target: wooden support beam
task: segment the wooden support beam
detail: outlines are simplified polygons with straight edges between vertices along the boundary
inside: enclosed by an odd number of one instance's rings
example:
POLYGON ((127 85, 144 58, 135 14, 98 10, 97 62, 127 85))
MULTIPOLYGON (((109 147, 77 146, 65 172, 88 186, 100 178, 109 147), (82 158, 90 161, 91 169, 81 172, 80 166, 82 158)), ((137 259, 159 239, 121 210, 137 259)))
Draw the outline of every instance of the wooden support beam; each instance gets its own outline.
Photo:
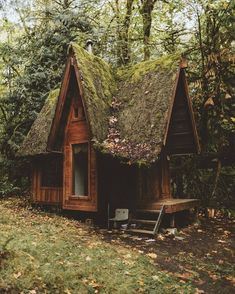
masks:
POLYGON ((166 198, 171 198, 170 181, 170 175, 169 162, 166 155, 163 155, 161 161, 161 198, 165 199, 166 198))

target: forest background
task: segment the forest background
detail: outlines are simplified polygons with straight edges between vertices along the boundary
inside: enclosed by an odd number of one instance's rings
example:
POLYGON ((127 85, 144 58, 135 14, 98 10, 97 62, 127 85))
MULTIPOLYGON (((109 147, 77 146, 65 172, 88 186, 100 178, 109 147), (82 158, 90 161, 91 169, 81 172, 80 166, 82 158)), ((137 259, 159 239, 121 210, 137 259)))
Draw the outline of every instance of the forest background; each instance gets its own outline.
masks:
POLYGON ((30 165, 28 160, 16 157, 16 152, 41 108, 50 90, 59 87, 63 74, 69 42, 74 41, 84 47, 88 39, 92 39, 94 54, 103 58, 115 68, 159 57, 186 59, 188 63, 187 72, 201 146, 201 155, 172 158, 172 188, 174 193, 183 197, 192 197, 201 199, 202 206, 219 208, 227 211, 235 209, 234 198, 235 192, 235 101, 234 92, 235 34, 234 15, 235 1, 221 0, 96 0, 0 0, 0 168, 0 197, 27 193, 29 186, 29 177, 30 165))

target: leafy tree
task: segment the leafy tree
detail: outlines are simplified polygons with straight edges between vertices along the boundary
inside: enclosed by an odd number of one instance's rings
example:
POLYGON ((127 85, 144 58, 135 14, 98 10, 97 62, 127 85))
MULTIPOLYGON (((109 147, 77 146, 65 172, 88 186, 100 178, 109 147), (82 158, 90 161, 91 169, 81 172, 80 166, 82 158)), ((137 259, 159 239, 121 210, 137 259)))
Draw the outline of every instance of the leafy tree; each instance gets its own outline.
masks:
MULTIPOLYGON (((68 46, 69 42, 79 39, 81 43, 85 38, 84 34, 92 32, 90 25, 78 12, 68 9, 61 14, 57 9, 57 6, 45 6, 41 5, 37 10, 33 9, 28 11, 25 7, 17 9, 23 20, 21 24, 24 33, 15 35, 15 41, 10 41, 8 37, 0 46, 1 65, 5 68, 5 88, 8 89, 2 96, 0 101, 2 134, 0 141, 0 146, 2 162, 2 170, 5 175, 8 170, 8 177, 10 181, 15 181, 17 168, 13 168, 16 162, 15 153, 32 123, 36 117, 37 112, 39 112, 50 90, 60 85, 67 53, 68 46), (30 19, 26 18, 30 15, 30 19)), ((65 5, 66 0, 61 4, 65 5)), ((56 3, 59 8, 60 3, 56 3)), ((20 166, 22 161, 19 161, 20 166)))

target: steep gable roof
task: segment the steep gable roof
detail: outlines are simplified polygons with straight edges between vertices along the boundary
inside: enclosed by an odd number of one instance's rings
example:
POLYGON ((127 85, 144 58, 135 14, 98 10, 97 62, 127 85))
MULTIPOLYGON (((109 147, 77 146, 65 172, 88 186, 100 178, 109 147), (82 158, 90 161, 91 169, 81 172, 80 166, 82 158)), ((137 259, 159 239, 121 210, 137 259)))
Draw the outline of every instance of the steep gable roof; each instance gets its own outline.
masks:
POLYGON ((47 143, 48 137, 52 123, 53 118, 55 114, 55 108, 57 100, 59 93, 59 89, 55 89, 50 92, 45 102, 43 107, 32 125, 19 150, 17 154, 19 156, 30 156, 38 154, 43 154, 47 153, 47 143))
POLYGON ((110 66, 100 58, 89 53, 85 50, 75 44, 73 44, 70 49, 70 54, 62 83, 61 89, 55 112, 55 117, 53 121, 47 147, 52 150, 57 147, 55 143, 58 132, 61 128, 60 124, 62 120, 63 116, 64 107, 66 100, 70 80, 74 74, 84 106, 90 131, 91 139, 95 141, 103 141, 107 135, 108 127, 108 118, 110 111, 110 107, 112 100, 113 94, 116 88, 115 79, 110 66))
MULTIPOLYGON (((56 145, 56 139, 63 133, 62 122, 66 121, 66 115, 64 109, 68 108, 69 98, 68 92, 72 79, 76 81, 83 104, 87 121, 89 125, 90 139, 94 142, 94 146, 103 152, 122 158, 131 163, 149 164, 157 160, 162 150, 166 147, 173 106, 175 101, 177 86, 180 79, 184 81, 185 93, 187 93, 187 86, 183 70, 178 67, 179 56, 166 57, 156 60, 146 61, 130 67, 119 69, 115 76, 109 65, 101 59, 87 52, 79 46, 72 44, 58 99, 48 100, 43 107, 21 147, 20 155, 32 155, 41 154, 48 151, 59 151, 63 147, 56 145), (39 126, 43 129, 38 131, 39 126)), ((191 102, 187 94, 188 111, 193 129, 192 136, 194 136, 195 151, 199 149, 198 141, 192 109, 191 102)))
POLYGON ((130 67, 119 72, 118 86, 113 104, 113 112, 110 118, 110 126, 108 136, 102 145, 104 152, 125 158, 131 162, 148 163, 156 161, 162 149, 168 120, 170 106, 174 96, 179 74, 179 67, 174 59, 165 59, 143 62, 137 65, 130 67))
POLYGON ((182 69, 178 81, 175 95, 169 111, 169 118, 167 128, 165 134, 164 143, 166 146, 168 154, 174 154, 197 153, 200 151, 200 147, 195 123, 193 113, 192 104, 189 95, 187 82, 185 77, 185 73, 182 69))

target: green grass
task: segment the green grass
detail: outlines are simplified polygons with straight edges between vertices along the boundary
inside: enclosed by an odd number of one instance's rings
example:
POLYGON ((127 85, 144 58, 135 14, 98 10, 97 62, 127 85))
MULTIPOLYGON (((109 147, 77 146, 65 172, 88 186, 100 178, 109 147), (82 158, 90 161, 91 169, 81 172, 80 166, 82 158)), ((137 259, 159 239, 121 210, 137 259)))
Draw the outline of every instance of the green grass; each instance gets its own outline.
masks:
POLYGON ((194 293, 195 291, 189 283, 182 283, 170 274, 162 272, 156 268, 152 259, 137 251, 115 244, 111 245, 103 241, 94 233, 78 222, 54 215, 27 209, 19 206, 19 200, 11 200, 0 201, 0 293, 70 293, 151 293, 194 293))

